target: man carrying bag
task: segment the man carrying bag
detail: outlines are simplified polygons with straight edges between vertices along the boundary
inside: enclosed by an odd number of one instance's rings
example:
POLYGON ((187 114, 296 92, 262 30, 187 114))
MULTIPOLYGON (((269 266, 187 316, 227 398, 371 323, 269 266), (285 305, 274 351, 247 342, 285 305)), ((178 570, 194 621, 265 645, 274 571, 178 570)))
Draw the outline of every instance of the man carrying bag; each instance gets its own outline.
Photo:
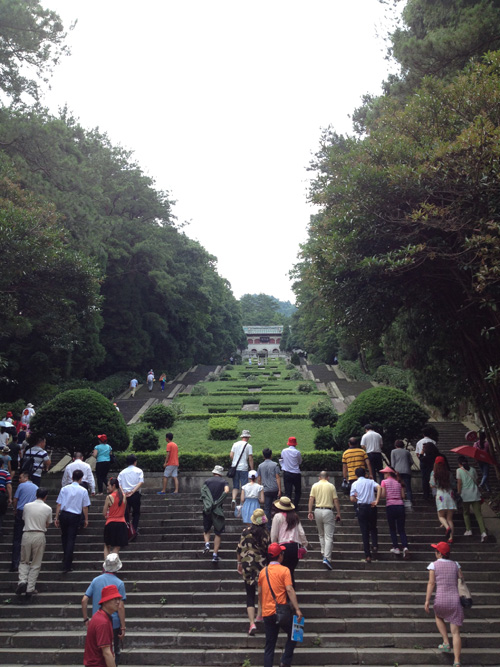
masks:
POLYGON ((292 631, 292 606, 299 622, 302 616, 292 582, 290 570, 282 565, 284 547, 276 543, 271 543, 268 548, 268 556, 269 564, 260 572, 258 584, 259 592, 259 603, 261 607, 264 623, 266 640, 264 658, 264 667, 273 667, 274 653, 280 628, 287 633, 287 639, 280 663, 280 667, 289 667, 292 663, 293 655, 296 643, 291 637, 292 631))

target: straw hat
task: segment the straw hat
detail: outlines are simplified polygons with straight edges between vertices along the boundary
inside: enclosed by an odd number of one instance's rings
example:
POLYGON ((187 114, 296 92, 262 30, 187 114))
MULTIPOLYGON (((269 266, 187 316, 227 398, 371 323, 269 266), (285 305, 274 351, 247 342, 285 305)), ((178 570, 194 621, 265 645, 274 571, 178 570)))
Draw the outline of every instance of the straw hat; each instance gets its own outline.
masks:
POLYGON ((251 517, 251 522, 255 525, 262 525, 266 523, 267 522, 267 518, 263 509, 259 508, 257 508, 253 513, 251 517))
POLYGON ((283 496, 279 499, 274 501, 273 504, 277 509, 284 511, 290 511, 295 509, 295 505, 291 502, 290 498, 286 497, 287 496, 283 496))

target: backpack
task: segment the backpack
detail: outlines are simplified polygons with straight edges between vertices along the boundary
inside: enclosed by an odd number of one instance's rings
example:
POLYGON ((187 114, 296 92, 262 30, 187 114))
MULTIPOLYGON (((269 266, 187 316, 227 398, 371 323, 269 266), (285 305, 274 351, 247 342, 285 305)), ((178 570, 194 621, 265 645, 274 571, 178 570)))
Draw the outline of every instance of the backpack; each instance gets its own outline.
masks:
POLYGON ((30 454, 28 454, 28 450, 26 450, 22 459, 20 472, 28 474, 31 480, 35 465, 34 457, 30 454))

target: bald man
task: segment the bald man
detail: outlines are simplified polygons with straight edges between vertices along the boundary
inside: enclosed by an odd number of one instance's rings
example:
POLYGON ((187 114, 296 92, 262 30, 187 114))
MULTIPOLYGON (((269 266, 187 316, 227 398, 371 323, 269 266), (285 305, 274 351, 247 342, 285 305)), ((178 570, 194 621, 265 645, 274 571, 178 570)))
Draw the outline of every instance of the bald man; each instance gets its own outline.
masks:
POLYGON ((323 560, 323 564, 327 569, 332 570, 331 559, 331 554, 333 546, 333 539, 335 527, 335 520, 341 521, 340 505, 335 487, 329 480, 329 476, 326 471, 322 471, 319 475, 319 481, 312 486, 310 493, 308 511, 308 516, 309 520, 315 519, 319 536, 323 560), (334 507, 336 511, 336 516, 334 519, 334 507), (315 509, 313 515, 313 506, 315 503, 315 509))

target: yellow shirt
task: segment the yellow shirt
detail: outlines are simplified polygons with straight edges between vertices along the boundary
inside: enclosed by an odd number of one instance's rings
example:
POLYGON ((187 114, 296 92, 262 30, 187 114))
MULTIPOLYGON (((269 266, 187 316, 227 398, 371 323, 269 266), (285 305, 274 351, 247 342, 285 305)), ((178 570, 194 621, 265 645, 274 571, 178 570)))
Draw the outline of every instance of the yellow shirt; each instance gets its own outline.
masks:
POLYGON ((334 501, 338 496, 334 485, 327 480, 323 479, 313 485, 310 492, 310 496, 314 498, 316 507, 334 509, 334 501))
POLYGON ((355 480, 356 478, 355 470, 359 467, 367 468, 365 461, 368 460, 368 456, 364 450, 358 447, 345 449, 342 459, 342 463, 347 463, 348 473, 348 480, 355 480))

